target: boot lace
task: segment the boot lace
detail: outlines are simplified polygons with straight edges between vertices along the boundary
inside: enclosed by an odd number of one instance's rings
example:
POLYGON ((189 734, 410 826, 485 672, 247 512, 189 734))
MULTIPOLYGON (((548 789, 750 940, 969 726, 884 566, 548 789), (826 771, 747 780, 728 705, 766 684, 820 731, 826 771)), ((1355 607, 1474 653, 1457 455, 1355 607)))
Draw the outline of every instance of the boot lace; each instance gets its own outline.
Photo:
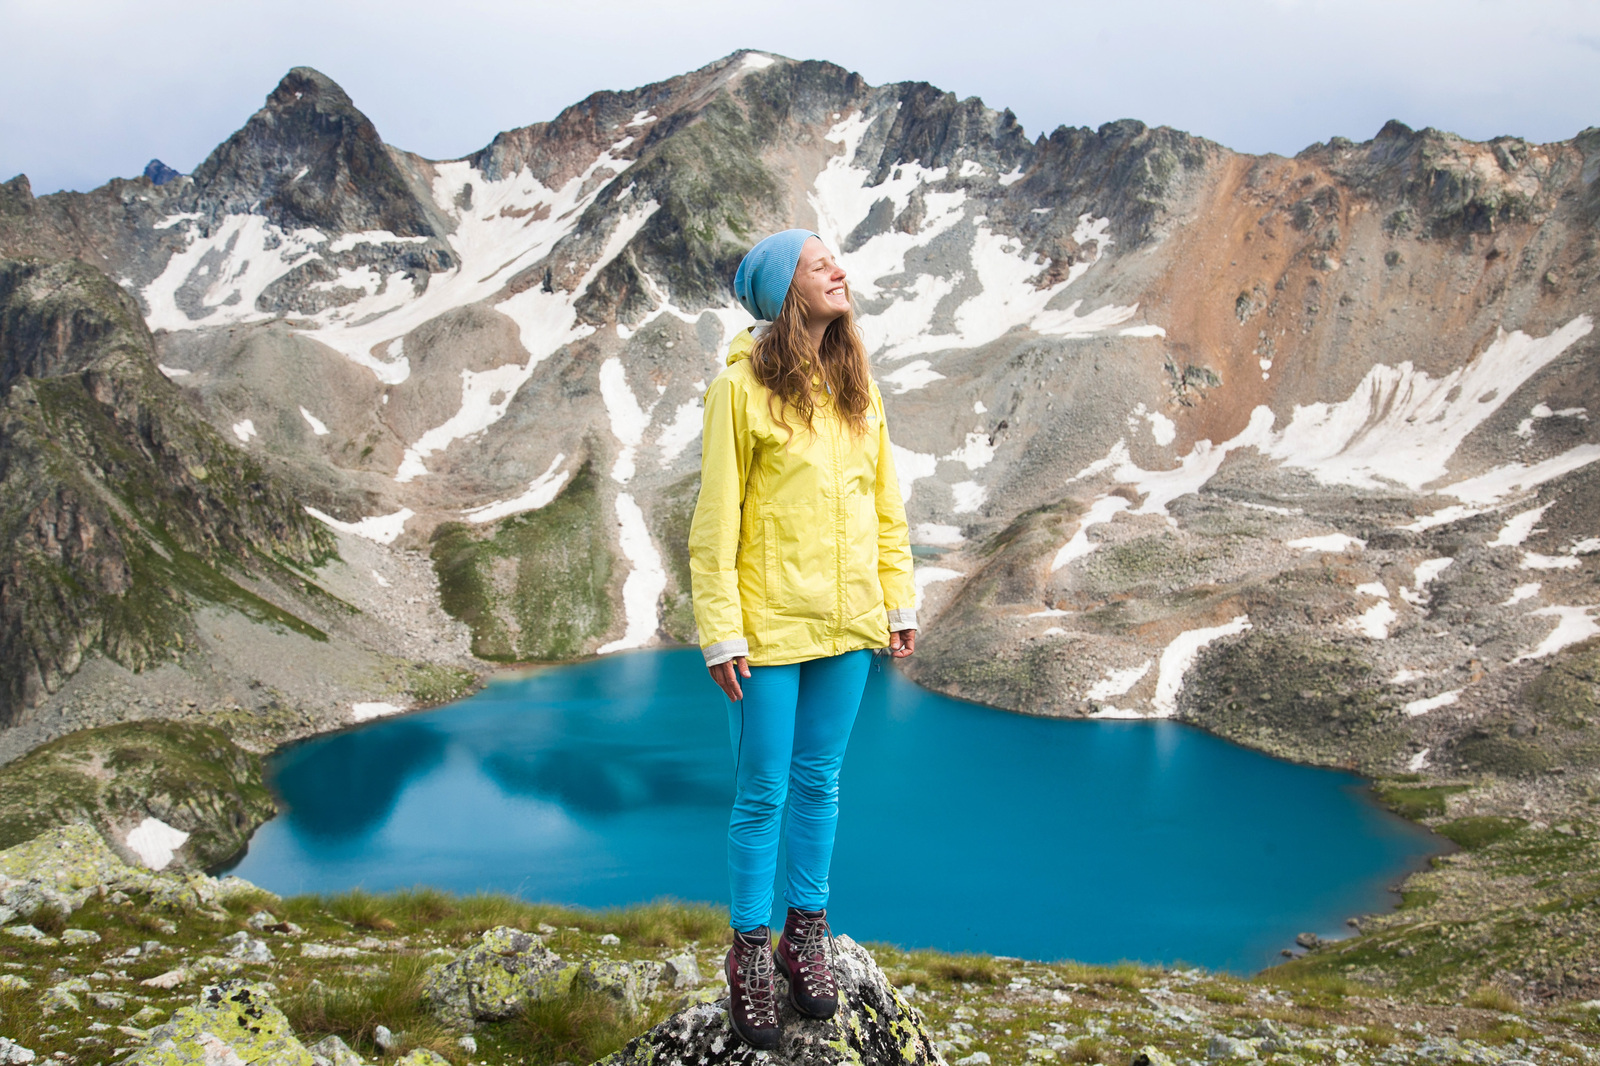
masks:
POLYGON ((794 953, 799 964, 800 976, 809 994, 822 997, 836 993, 836 988, 831 963, 834 938, 825 918, 802 918, 796 923, 792 940, 794 953))
POLYGON ((760 1026, 777 1026, 775 982, 775 965, 770 945, 748 944, 741 941, 737 946, 736 958, 740 979, 739 993, 746 1014, 753 1024, 760 1026))

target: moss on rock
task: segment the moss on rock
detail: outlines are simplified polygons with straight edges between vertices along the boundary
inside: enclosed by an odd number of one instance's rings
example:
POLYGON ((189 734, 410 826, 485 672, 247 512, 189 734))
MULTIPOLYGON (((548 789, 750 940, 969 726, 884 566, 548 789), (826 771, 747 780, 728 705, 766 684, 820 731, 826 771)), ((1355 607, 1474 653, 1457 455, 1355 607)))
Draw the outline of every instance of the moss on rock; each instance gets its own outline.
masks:
POLYGON ((264 785, 260 757, 235 745, 220 729, 189 723, 153 721, 123 724, 69 734, 0 769, 0 848, 9 848, 55 827, 82 822, 95 826, 109 838, 118 838, 147 817, 154 817, 190 835, 174 857, 175 868, 201 868, 217 865, 242 850, 254 829, 276 813, 276 806, 264 785))

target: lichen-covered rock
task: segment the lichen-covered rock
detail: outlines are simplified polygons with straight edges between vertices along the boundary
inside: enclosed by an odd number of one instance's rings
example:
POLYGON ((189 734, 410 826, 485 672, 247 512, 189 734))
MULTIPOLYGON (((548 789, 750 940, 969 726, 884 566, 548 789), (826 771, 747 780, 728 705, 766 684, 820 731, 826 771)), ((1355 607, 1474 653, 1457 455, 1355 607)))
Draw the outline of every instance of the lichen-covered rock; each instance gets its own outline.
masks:
POLYGON ((139 878, 139 872, 122 861, 93 829, 83 825, 74 824, 54 828, 30 840, 0 852, 0 904, 11 908, 24 917, 30 917, 40 906, 51 905, 65 913, 74 911, 103 886, 139 878))
POLYGON ((573 977, 571 983, 573 988, 596 992, 610 997, 618 1002, 627 1013, 636 1013, 640 1007, 641 989, 637 965, 601 960, 584 962, 573 977))
POLYGON ((397 1061, 396 1066, 450 1066, 449 1061, 431 1050, 420 1048, 411 1051, 397 1061))
POLYGON ((895 990, 869 954, 847 936, 837 937, 834 971, 840 984, 841 1007, 833 1019, 815 1020, 800 1017, 780 995, 781 1042, 776 1053, 759 1053, 746 1046, 730 1029, 724 1003, 701 1003, 682 1010, 603 1061, 604 1066, 719 1066, 726 1064, 778 1063, 795 1066, 944 1066, 921 1016, 895 990))
POLYGON ((0 991, 20 991, 29 989, 32 985, 25 978, 12 974, 0 973, 0 991))
POLYGON ((508 1018, 529 1000, 568 992, 578 967, 566 963, 546 947, 540 936, 509 927, 498 927, 485 933, 478 943, 452 961, 431 967, 426 976, 424 994, 435 1012, 444 1022, 469 1027, 477 1022, 508 1018))
POLYGON ((316 1066, 365 1066, 364 1060, 358 1055, 338 1036, 330 1035, 310 1046, 308 1050, 316 1066))
POLYGON ((283 1013, 271 1004, 265 986, 238 981, 231 981, 203 989, 196 1006, 178 1010, 171 1021, 151 1031, 148 1045, 126 1060, 125 1066, 211 1066, 260 1063, 264 1066, 315 1066, 310 1052, 295 1038, 283 1013))
POLYGON ((102 940, 100 934, 92 930, 70 928, 63 931, 61 938, 62 942, 69 946, 77 946, 98 943, 102 940))

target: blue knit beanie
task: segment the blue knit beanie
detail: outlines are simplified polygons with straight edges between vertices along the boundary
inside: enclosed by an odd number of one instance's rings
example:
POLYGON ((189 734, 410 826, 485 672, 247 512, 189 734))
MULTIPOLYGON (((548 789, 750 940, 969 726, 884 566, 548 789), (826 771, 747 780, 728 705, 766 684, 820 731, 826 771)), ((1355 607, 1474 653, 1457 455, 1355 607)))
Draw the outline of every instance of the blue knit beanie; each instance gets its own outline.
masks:
POLYGON ((755 245, 743 258, 736 272, 733 283, 734 293, 741 305, 757 319, 771 321, 778 317, 795 272, 804 242, 817 234, 803 229, 789 229, 767 237, 755 245))

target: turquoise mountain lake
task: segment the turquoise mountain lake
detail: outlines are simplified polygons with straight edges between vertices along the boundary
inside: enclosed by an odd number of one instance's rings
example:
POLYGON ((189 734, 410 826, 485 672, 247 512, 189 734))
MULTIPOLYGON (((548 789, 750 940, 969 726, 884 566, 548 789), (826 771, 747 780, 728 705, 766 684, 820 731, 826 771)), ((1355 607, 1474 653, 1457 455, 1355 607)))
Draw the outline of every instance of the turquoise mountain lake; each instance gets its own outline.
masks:
MULTIPOLYGON (((1299 931, 1340 936, 1347 917, 1392 906, 1391 886, 1440 846, 1438 839, 1376 806, 1358 777, 1274 760, 1177 723, 1040 719, 1001 712, 920 690, 892 669, 874 668, 845 764, 830 910, 835 929, 863 940, 1050 959, 1179 961, 1241 972, 1271 965, 1299 931)), ((268 769, 285 811, 258 831, 234 872, 279 893, 381 890, 425 884, 462 892, 492 890, 591 908, 667 897, 726 902, 725 837, 733 773, 724 706, 693 649, 629 654, 503 678, 461 703, 303 742, 273 757, 268 769)))

